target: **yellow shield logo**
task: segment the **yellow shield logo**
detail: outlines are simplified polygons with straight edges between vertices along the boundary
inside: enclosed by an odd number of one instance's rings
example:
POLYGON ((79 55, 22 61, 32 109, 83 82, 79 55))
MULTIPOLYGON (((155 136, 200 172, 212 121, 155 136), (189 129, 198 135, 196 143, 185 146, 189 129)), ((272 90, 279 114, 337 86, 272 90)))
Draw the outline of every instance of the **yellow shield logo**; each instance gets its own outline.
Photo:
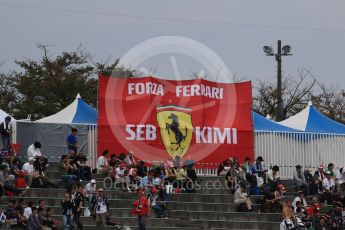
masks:
POLYGON ((166 150, 169 155, 174 158, 177 156, 183 157, 186 153, 190 145, 192 139, 193 125, 192 127, 191 109, 174 106, 164 106, 162 107, 157 107, 157 121, 160 128, 161 137, 166 150))

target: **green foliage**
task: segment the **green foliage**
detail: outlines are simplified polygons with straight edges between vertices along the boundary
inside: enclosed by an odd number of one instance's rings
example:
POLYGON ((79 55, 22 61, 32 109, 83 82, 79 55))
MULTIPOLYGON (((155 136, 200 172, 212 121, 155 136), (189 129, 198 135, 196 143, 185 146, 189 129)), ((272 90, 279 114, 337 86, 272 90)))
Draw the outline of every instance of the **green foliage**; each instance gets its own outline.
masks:
POLYGON ((26 59, 15 62, 21 69, 21 71, 1 75, 0 86, 0 92, 3 96, 1 97, 0 104, 1 108, 12 115, 17 119, 25 119, 29 113, 33 120, 48 116, 57 112, 64 108, 72 102, 79 92, 83 99, 93 107, 97 106, 98 73, 109 75, 118 63, 118 59, 111 65, 96 63, 92 63, 89 53, 80 47, 76 51, 63 53, 54 57, 49 56, 47 47, 40 45, 39 48, 45 53, 40 60, 36 60, 26 59))

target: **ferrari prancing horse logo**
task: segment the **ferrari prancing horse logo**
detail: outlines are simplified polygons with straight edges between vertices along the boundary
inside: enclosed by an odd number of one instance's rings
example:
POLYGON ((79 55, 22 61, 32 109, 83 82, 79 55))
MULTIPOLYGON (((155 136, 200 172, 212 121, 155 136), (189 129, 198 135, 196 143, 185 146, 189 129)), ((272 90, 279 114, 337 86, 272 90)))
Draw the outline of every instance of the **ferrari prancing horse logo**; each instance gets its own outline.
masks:
POLYGON ((177 156, 183 157, 186 153, 190 145, 192 139, 192 135, 193 129, 191 115, 191 109, 187 108, 183 108, 175 106, 165 106, 161 107, 157 107, 157 121, 159 125, 161 137, 166 150, 168 154, 174 158, 177 156))

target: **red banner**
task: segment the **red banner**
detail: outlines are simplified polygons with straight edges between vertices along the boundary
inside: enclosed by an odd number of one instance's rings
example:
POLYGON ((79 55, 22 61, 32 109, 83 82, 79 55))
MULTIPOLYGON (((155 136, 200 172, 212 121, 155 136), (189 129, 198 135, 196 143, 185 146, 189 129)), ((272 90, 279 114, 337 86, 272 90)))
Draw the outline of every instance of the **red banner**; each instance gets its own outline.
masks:
POLYGON ((148 161, 161 161, 178 156, 183 160, 193 160, 200 163, 218 163, 229 157, 237 157, 242 161, 247 155, 253 159, 253 127, 251 115, 251 82, 237 83, 217 83, 200 79, 179 81, 158 79, 153 77, 127 78, 119 78, 99 76, 99 92, 98 149, 99 153, 106 149, 115 154, 133 152, 136 158, 148 161))

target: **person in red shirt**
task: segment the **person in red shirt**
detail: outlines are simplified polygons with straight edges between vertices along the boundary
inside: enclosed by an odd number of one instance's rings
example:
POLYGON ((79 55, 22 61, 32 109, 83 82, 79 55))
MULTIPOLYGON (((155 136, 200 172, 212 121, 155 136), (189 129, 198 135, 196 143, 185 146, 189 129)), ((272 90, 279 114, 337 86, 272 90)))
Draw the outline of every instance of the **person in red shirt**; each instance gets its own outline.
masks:
POLYGON ((145 221, 149 213, 149 204, 148 200, 145 196, 144 190, 140 189, 137 192, 138 200, 134 202, 133 203, 133 208, 131 213, 134 214, 136 214, 138 218, 138 224, 139 230, 146 230, 146 226, 145 221))

